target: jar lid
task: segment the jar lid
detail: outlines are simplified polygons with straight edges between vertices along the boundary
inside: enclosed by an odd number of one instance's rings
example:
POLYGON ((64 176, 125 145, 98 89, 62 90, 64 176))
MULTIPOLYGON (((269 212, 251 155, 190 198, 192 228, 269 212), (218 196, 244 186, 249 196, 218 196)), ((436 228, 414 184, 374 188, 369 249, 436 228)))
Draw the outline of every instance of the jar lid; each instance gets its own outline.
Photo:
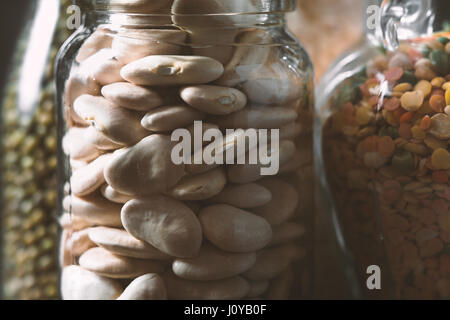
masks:
POLYGON ((289 12, 295 10, 295 0, 194 0, 103 0, 90 0, 92 7, 96 10, 126 13, 145 14, 189 15, 206 15, 247 14, 270 13, 276 13, 289 12))

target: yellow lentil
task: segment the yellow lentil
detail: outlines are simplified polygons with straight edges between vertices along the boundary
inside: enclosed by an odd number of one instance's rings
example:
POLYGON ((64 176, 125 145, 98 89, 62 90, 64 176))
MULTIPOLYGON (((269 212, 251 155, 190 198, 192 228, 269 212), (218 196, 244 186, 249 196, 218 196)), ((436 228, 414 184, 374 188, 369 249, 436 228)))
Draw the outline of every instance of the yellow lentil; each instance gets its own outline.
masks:
POLYGON ((408 111, 417 111, 422 106, 424 99, 424 95, 422 91, 409 91, 411 92, 406 92, 402 95, 401 100, 401 104, 402 108, 408 111))
POLYGON ((407 83, 401 83, 397 85, 393 88, 393 91, 399 93, 397 92, 403 93, 409 91, 411 91, 413 88, 411 84, 406 82, 407 83))
POLYGON ((415 85, 414 90, 416 91, 420 91, 423 93, 424 97, 426 97, 430 94, 432 89, 432 85, 429 81, 425 80, 421 80, 415 85))
POLYGON ((439 88, 447 81, 442 77, 438 77, 434 78, 431 82, 431 85, 434 87, 439 88))
POLYGON ((434 151, 432 155, 431 160, 433 167, 434 167, 439 170, 446 170, 450 169, 450 155, 449 153, 446 149, 440 148, 434 151))

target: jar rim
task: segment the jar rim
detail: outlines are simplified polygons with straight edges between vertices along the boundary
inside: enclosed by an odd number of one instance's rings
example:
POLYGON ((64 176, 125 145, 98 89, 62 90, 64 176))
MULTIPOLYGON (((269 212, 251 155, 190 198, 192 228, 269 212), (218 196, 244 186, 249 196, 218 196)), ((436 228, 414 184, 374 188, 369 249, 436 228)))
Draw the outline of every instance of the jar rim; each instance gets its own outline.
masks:
POLYGON ((209 12, 206 10, 199 10, 199 12, 174 12, 174 9, 170 7, 161 8, 156 10, 151 13, 146 13, 145 10, 140 10, 132 5, 120 4, 111 4, 111 0, 79 0, 83 5, 94 11, 116 13, 124 13, 139 16, 211 16, 233 15, 237 14, 242 15, 249 14, 247 15, 278 13, 285 13, 294 11, 296 7, 296 0, 247 0, 247 3, 242 2, 237 6, 229 7, 221 6, 220 11, 209 12))

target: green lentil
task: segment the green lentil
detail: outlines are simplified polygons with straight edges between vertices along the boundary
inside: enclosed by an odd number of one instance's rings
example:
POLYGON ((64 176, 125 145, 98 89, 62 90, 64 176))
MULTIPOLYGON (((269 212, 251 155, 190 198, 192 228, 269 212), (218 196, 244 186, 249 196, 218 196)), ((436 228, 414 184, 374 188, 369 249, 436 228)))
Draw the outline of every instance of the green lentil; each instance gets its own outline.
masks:
MULTIPOLYGON (((414 73, 413 73, 409 71, 405 70, 403 75, 402 78, 397 82, 401 83, 405 82, 414 85, 418 82, 417 78, 414 73)), ((429 55, 425 55, 424 53, 424 57, 426 57, 429 55)))
POLYGON ((441 43, 445 46, 449 41, 450 43, 450 39, 446 37, 440 37, 436 39, 438 40, 437 41, 441 43))
POLYGON ((436 70, 439 74, 444 76, 448 74, 449 70, 449 60, 448 56, 444 51, 438 50, 433 50, 430 55, 430 59, 432 63, 436 70))
POLYGON ((425 46, 422 50, 422 55, 423 53, 424 58, 428 58, 431 52, 430 48, 426 47, 425 46))
POLYGON ((393 140, 397 138, 398 137, 398 133, 397 129, 389 126, 385 126, 380 129, 378 135, 380 136, 378 137, 388 136, 392 138, 393 140))
POLYGON ((391 163, 394 170, 401 174, 407 175, 411 173, 414 169, 414 158, 411 152, 407 151, 400 151, 395 154, 394 155, 392 159, 392 163, 391 163))

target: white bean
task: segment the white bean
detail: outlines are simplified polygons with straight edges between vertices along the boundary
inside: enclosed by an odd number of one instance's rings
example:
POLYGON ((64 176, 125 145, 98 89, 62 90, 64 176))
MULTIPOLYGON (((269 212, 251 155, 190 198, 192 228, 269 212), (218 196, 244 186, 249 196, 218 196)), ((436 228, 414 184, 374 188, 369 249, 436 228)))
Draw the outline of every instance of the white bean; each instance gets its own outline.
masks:
POLYGON ((225 186, 227 181, 225 172, 223 168, 217 168, 205 173, 191 176, 186 176, 180 180, 180 181, 174 188, 169 191, 169 195, 179 200, 203 200, 211 198, 221 192, 225 186))
POLYGON ((256 77, 247 81, 242 85, 243 91, 251 102, 259 104, 278 105, 283 105, 300 98, 302 91, 301 86, 288 78, 283 79, 275 75, 273 78, 268 78, 256 77))
POLYGON ((114 280, 106 278, 84 269, 78 266, 73 265, 64 268, 62 272, 61 281, 61 288, 62 298, 65 300, 114 300, 122 293, 122 288, 118 282, 114 280))
MULTIPOLYGON (((234 183, 243 184, 253 182, 265 177, 261 175, 261 168, 268 166, 259 163, 257 164, 235 164, 227 166, 228 167, 227 174, 228 180, 234 183)), ((268 153, 271 154, 271 157, 278 157, 280 167, 287 163, 291 159, 295 153, 296 149, 295 145, 292 141, 286 140, 280 142, 279 149, 273 156, 270 152, 271 146, 267 147, 269 151, 268 153)))
POLYGON ((104 173, 104 168, 106 164, 111 158, 113 154, 105 154, 98 157, 98 158, 87 165, 85 167, 81 168, 74 173, 71 178, 71 186, 73 194, 77 196, 85 196, 92 193, 98 189, 105 182, 104 173))
POLYGON ((263 217, 273 226, 278 226, 290 219, 295 213, 298 203, 298 197, 297 190, 289 184, 278 178, 268 178, 258 182, 272 193, 272 200, 264 206, 252 209, 255 213, 263 217))
POLYGON ((212 28, 208 28, 192 30, 190 38, 193 45, 192 52, 196 55, 210 57, 224 64, 228 63, 231 59, 234 51, 234 41, 238 32, 236 29, 218 28, 212 28), (217 37, 217 33, 220 33, 220 37, 217 37))
POLYGON ((115 152, 113 158, 105 168, 105 178, 108 184, 120 193, 133 195, 142 194, 149 194, 161 192, 166 192, 172 187, 178 183, 185 173, 183 165, 176 165, 172 162, 171 153, 175 143, 171 141, 169 136, 154 134, 143 139, 133 147, 121 150, 115 152))
POLYGON ((230 3, 234 4, 235 0, 230 0, 226 1, 220 0, 197 0, 194 2, 190 0, 174 0, 171 10, 174 15, 173 18, 173 22, 177 25, 192 31, 196 31, 210 27, 231 26, 233 22, 232 17, 223 13, 230 13, 235 12, 229 7, 230 3))
POLYGON ((187 32, 180 30, 169 30, 147 29, 122 29, 114 36, 114 40, 112 42, 112 48, 116 53, 116 58, 125 65, 142 58, 153 55, 176 55, 182 53, 184 43, 187 36, 187 32))
POLYGON ((82 168, 83 168, 88 165, 89 162, 77 160, 71 159, 69 159, 70 166, 72 173, 73 173, 77 171, 82 168))
POLYGON ((79 262, 80 266, 87 270, 94 272, 99 275, 109 278, 122 279, 134 278, 148 273, 161 273, 164 271, 164 267, 161 263, 149 260, 136 259, 122 256, 114 255, 105 249, 99 247, 95 248, 92 248, 87 251, 80 257, 79 262))
POLYGON ((267 299, 272 300, 285 300, 289 298, 293 287, 294 276, 295 276, 291 266, 282 272, 276 278, 271 281, 270 286, 267 293, 267 299))
POLYGON ((216 139, 203 149, 196 150, 192 158, 192 164, 186 165, 186 171, 193 174, 205 172, 213 169, 220 165, 215 163, 211 164, 204 163, 200 164, 195 164, 195 160, 199 155, 202 160, 205 149, 213 150, 215 157, 221 157, 223 160, 223 164, 227 162, 228 157, 235 159, 241 156, 244 156, 248 151, 257 146, 257 133, 254 134, 253 130, 242 130, 236 130, 232 133, 226 135, 221 139, 216 139), (253 135, 256 139, 250 139, 253 135))
POLYGON ((160 276, 156 274, 146 274, 137 278, 131 282, 117 300, 167 300, 167 294, 164 282, 160 276))
POLYGON ((268 290, 269 286, 269 281, 263 281, 265 280, 261 281, 249 281, 250 286, 250 290, 246 297, 252 299, 252 298, 256 298, 262 295, 268 290))
POLYGON ((238 35, 236 41, 239 45, 236 49, 233 56, 226 66, 223 76, 217 80, 217 84, 232 87, 234 87, 250 79, 252 75, 264 67, 270 55, 270 45, 272 41, 269 33, 261 30, 255 31, 248 31, 238 35))
POLYGON ((228 204, 234 206, 238 208, 252 208, 261 206, 266 204, 271 201, 272 195, 270 191, 266 188, 262 186, 255 183, 251 183, 247 184, 239 185, 234 185, 230 184, 226 186, 224 190, 216 196, 210 199, 210 203, 219 203, 228 204))
POLYGON ((137 239, 122 229, 109 228, 105 227, 95 227, 87 230, 89 238, 95 243, 114 254, 134 258, 160 260, 165 260, 171 257, 145 242, 137 239))
POLYGON ((131 235, 148 243, 168 254, 177 257, 192 257, 197 255, 202 242, 202 229, 199 220, 195 215, 187 206, 180 202, 171 198, 160 195, 155 195, 140 199, 132 200, 126 203, 122 210, 122 221, 125 228, 131 235))
POLYGON ((117 60, 115 51, 111 49, 101 49, 96 53, 89 57, 80 64, 81 73, 88 75, 91 79, 95 81, 99 84, 103 86, 111 83, 123 81, 122 77, 120 75, 120 71, 123 66, 123 64, 117 60))
POLYGON ((238 275, 246 271, 252 267, 256 260, 256 253, 230 253, 222 251, 208 244, 204 244, 201 249, 197 257, 186 259, 176 259, 172 265, 172 270, 178 277, 189 280, 205 281, 218 280, 224 279, 238 275))
POLYGON ((145 87, 139 86, 125 82, 117 82, 103 87, 101 91, 103 96, 108 100, 117 105, 126 108, 138 111, 147 111, 163 105, 163 99, 158 92, 145 87))
POLYGON ((150 131, 157 132, 165 132, 174 130, 178 128, 182 128, 191 125, 196 120, 201 120, 205 118, 204 114, 188 106, 182 105, 178 105, 176 106, 169 106, 161 107, 154 109, 150 111, 142 118, 141 125, 145 128, 150 131))
POLYGON ((91 248, 96 246, 96 244, 90 240, 88 233, 88 229, 84 229, 84 230, 74 232, 70 235, 65 243, 65 247, 68 252, 69 252, 71 256, 78 257, 86 251, 91 248))
POLYGON ((110 186, 106 184, 101 188, 101 192, 104 197, 109 200, 115 203, 119 203, 124 204, 130 200, 131 200, 135 197, 133 195, 129 195, 121 193, 114 189, 110 186))
POLYGON ((197 56, 153 55, 135 61, 127 65, 120 71, 123 78, 130 82, 140 85, 159 86, 168 85, 202 84, 212 82, 221 76, 223 72, 223 67, 221 63, 213 59, 205 57, 197 56))
MULTIPOLYGON (((75 216, 69 213, 70 212, 65 212, 58 220, 60 226, 65 230, 75 231, 79 231, 90 227, 94 225, 94 224, 87 221, 80 217, 75 216)), ((64 205, 69 204, 70 206, 70 201, 67 201, 65 198, 64 202, 65 201, 64 205)))
POLYGON ((64 153, 72 159, 72 160, 84 162, 89 162, 95 159, 100 156, 104 152, 99 149, 96 146, 86 139, 87 128, 73 127, 67 132, 63 138, 62 144, 64 153))
POLYGON ((289 266, 293 259, 296 251, 294 245, 283 245, 285 246, 276 247, 263 250, 257 253, 256 261, 253 267, 249 270, 243 274, 245 278, 256 281, 261 281, 268 280, 272 279, 278 275, 289 266))
POLYGON ((85 40, 78 53, 76 59, 79 64, 88 58, 102 49, 106 48, 110 48, 112 43, 112 35, 110 30, 103 28, 97 28, 97 30, 85 40))
POLYGON ((224 14, 234 12, 230 4, 234 5, 235 1, 205 0, 190 1, 182 0, 177 0, 173 2, 172 10, 174 23, 183 29, 189 30, 193 53, 197 55, 210 57, 223 63, 228 62, 231 58, 234 50, 233 46, 235 38, 238 32, 238 28, 234 27, 234 20, 233 16, 224 14), (216 36, 220 33, 220 37, 216 36))
POLYGON ((72 213, 74 217, 80 218, 91 224, 97 224, 106 226, 117 227, 121 226, 120 212, 121 206, 113 203, 96 194, 93 194, 82 198, 74 196, 67 196, 64 200, 63 206, 65 210, 72 213))
POLYGON ((216 246, 221 249, 230 252, 242 253, 255 251, 265 247, 270 242, 272 235, 272 230, 268 222, 264 219, 252 213, 227 205, 221 205, 208 206, 200 211, 199 218, 202 225, 204 234, 207 239, 216 246))
POLYGON ((91 78, 89 74, 83 73, 79 67, 74 67, 71 71, 70 75, 65 85, 65 89, 64 100, 65 116, 68 126, 71 127, 75 125, 82 126, 88 126, 88 122, 87 122, 77 115, 73 109, 73 104, 76 99, 82 95, 86 94, 95 96, 100 94, 101 87, 95 80, 91 78))
POLYGON ((81 118, 90 123, 98 131, 102 133, 111 140, 118 144, 131 145, 151 134, 140 125, 141 117, 138 113, 118 106, 101 97, 97 97, 89 95, 82 95, 74 102, 74 110, 81 118))
POLYGON ((304 235, 306 232, 306 228, 302 224, 294 222, 287 222, 273 228, 273 236, 269 246, 275 246, 293 241, 304 235))
POLYGON ((165 13, 164 9, 170 8, 171 4, 172 4, 173 0, 108 0, 108 7, 112 10, 118 10, 129 13, 141 13, 145 14, 160 13, 165 13))
POLYGON ((207 85, 200 85, 198 86, 192 86, 183 88, 180 93, 183 100, 190 105, 195 108, 206 113, 216 115, 226 115, 240 110, 246 106, 247 102, 246 96, 239 90, 232 88, 207 85))
POLYGON ((86 128, 85 127, 84 137, 85 141, 90 144, 92 145, 99 150, 104 151, 109 151, 119 149, 125 147, 123 146, 125 145, 114 142, 102 133, 96 130, 94 126, 90 126, 86 128))
POLYGON ((240 277, 236 277, 214 281, 194 281, 182 279, 176 276, 172 272, 164 276, 165 283, 167 288, 169 299, 182 300, 231 300, 240 299, 246 296, 250 290, 248 282, 244 279, 240 277))

